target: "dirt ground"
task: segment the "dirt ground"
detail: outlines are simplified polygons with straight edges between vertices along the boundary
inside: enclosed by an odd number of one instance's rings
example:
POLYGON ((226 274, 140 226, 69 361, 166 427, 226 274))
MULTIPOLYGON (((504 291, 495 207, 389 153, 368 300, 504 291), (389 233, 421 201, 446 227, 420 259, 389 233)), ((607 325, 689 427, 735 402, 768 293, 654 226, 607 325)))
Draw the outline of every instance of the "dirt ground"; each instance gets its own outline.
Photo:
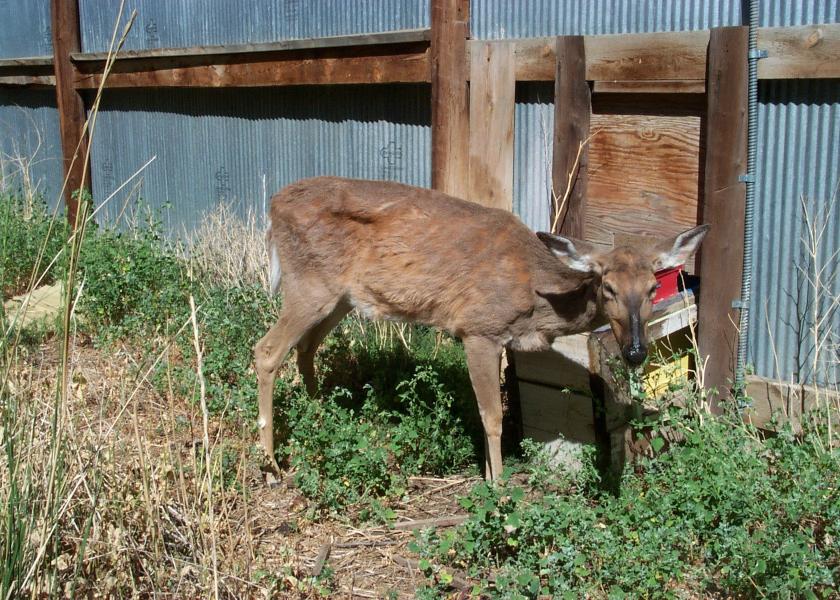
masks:
MULTIPOLYGON (((227 597, 259 597, 412 598, 422 577, 417 568, 417 557, 408 548, 416 527, 432 519, 434 526, 446 526, 463 513, 456 500, 480 480, 477 476, 411 477, 405 497, 389 506, 397 516, 390 526, 361 524, 351 515, 317 515, 295 485, 290 472, 269 486, 256 451, 257 434, 250 423, 236 423, 233 419, 211 416, 208 433, 212 449, 236 458, 237 465, 229 469, 233 484, 222 490, 214 490, 213 501, 220 587, 227 597), (312 575, 316 571, 329 575, 319 596, 312 575)), ((130 517, 103 515, 103 528, 108 518, 121 521, 120 528, 137 530, 124 552, 141 556, 151 552, 140 540, 145 529, 159 529, 163 548, 179 548, 180 556, 200 556, 184 566, 177 578, 209 579, 206 543, 194 542, 208 532, 204 504, 196 499, 201 482, 191 480, 197 455, 203 453, 202 411, 149 382, 147 375, 154 359, 125 346, 100 351, 88 339, 77 338, 73 356, 71 420, 75 438, 90 436, 91 444, 109 445, 108 460, 98 467, 136 492, 149 517, 132 525, 130 517)), ((18 363, 19 377, 29 378, 25 385, 36 389, 41 378, 44 390, 54 381, 58 362, 57 340, 49 340, 36 349, 28 351, 18 363)), ((182 582, 148 591, 164 597, 184 597, 182 582)))

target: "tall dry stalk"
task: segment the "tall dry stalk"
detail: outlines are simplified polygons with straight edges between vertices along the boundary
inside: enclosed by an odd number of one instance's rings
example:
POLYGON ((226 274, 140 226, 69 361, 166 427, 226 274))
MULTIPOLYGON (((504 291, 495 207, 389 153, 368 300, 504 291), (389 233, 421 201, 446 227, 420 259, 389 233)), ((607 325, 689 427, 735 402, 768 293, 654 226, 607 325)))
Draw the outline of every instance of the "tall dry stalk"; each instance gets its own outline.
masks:
POLYGON ((565 212, 569 198, 574 187, 574 183, 579 171, 581 157, 585 148, 600 131, 600 129, 592 133, 579 143, 579 145, 574 162, 568 176, 565 190, 562 198, 558 195, 552 185, 551 192, 553 205, 555 214, 550 230, 553 234, 558 232, 558 226, 561 217, 565 212))

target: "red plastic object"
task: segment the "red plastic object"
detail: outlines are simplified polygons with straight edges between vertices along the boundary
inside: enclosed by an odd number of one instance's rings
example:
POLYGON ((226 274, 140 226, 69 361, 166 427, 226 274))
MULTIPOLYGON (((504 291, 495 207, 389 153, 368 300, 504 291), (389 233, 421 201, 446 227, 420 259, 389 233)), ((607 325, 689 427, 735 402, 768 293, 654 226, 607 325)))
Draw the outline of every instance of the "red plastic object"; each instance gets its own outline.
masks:
POLYGON ((678 292, 678 285, 680 274, 683 270, 684 264, 673 268, 656 271, 655 276, 659 286, 653 301, 654 304, 658 303, 677 294, 678 292))

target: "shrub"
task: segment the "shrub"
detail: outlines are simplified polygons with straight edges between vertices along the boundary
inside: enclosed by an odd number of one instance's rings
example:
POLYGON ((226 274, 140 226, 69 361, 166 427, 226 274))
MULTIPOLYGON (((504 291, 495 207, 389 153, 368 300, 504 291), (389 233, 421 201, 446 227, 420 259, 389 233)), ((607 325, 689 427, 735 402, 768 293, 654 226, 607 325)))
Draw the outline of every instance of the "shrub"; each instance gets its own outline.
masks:
POLYGON ((85 284, 80 298, 79 311, 86 326, 95 333, 112 337, 118 337, 130 334, 148 336, 162 333, 172 320, 183 322, 188 314, 188 299, 189 288, 186 265, 165 250, 156 227, 150 226, 127 234, 111 229, 90 229, 81 248, 79 263, 80 278, 85 284))
POLYGON ((435 372, 428 369, 418 369, 414 376, 399 386, 398 402, 404 405, 404 411, 380 411, 381 393, 370 387, 360 409, 346 407, 351 394, 341 387, 322 401, 312 401, 304 394, 294 395, 288 408, 284 411, 287 418, 289 441, 286 451, 296 472, 296 485, 322 509, 338 510, 351 505, 370 506, 381 500, 399 497, 404 493, 407 477, 418 473, 447 474, 463 467, 474 455, 473 447, 461 421, 452 411, 453 397, 438 380, 435 372))
POLYGON ((425 597, 438 597, 447 580, 445 565, 466 570, 482 582, 483 593, 490 598, 579 597, 675 597, 715 595, 830 598, 840 583, 840 505, 837 494, 840 486, 840 452, 786 434, 763 442, 744 425, 713 419, 697 420, 682 414, 678 422, 686 441, 626 471, 618 495, 595 492, 589 484, 568 477, 555 479, 555 489, 542 485, 544 491, 512 486, 477 486, 461 503, 472 514, 468 522, 456 530, 423 536, 414 546, 423 556, 429 583, 425 597), (496 573, 492 582, 486 577, 489 571, 496 573))
MULTIPOLYGON (((214 286, 197 290, 196 300, 200 340, 202 347, 208 406, 210 412, 217 412, 229 406, 248 419, 256 420, 256 377, 252 367, 254 346, 275 320, 277 311, 276 300, 269 297, 261 287, 253 285, 246 287, 224 287, 214 286)), ((196 390, 195 355, 192 329, 188 328, 177 338, 177 345, 185 361, 179 369, 181 385, 187 387, 181 391, 188 395, 190 390, 196 390)))
MULTIPOLYGON (((4 298, 13 296, 25 291, 31 280, 39 255, 43 254, 35 280, 42 275, 49 264, 61 250, 67 238, 69 231, 66 223, 61 215, 55 219, 44 203, 40 201, 30 204, 15 196, 3 195, 0 198, 0 289, 4 298)), ((44 278, 43 283, 50 284, 59 276, 64 262, 59 260, 44 278)))

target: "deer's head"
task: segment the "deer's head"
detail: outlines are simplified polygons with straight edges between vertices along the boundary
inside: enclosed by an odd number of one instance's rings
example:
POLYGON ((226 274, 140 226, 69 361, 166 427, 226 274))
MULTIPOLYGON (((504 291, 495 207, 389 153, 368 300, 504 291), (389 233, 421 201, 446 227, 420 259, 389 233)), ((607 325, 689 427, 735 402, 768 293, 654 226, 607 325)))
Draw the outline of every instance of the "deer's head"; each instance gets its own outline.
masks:
POLYGON ((607 318, 620 348, 623 358, 632 366, 639 366, 647 356, 647 342, 646 325, 652 314, 654 297, 658 286, 654 272, 684 264, 695 252, 709 229, 709 225, 702 225, 645 248, 622 246, 607 252, 600 252, 587 243, 547 233, 538 233, 540 238, 556 256, 572 269, 592 275, 600 309, 607 318))

